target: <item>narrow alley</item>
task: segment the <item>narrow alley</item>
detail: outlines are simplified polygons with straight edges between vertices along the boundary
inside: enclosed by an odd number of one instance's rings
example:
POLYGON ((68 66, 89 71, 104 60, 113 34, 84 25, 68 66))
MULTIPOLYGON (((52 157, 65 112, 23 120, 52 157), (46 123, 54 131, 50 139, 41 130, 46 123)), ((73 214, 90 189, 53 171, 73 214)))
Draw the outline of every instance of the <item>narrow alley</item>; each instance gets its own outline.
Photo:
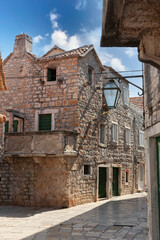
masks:
POLYGON ((148 240, 147 211, 147 206, 146 193, 136 193, 130 195, 115 197, 109 200, 103 200, 98 202, 81 205, 70 208, 60 209, 26 207, 8 206, 0 206, 0 239, 3 240, 68 240, 84 240, 88 239, 93 240, 103 239, 108 240, 120 239, 135 240, 148 240))

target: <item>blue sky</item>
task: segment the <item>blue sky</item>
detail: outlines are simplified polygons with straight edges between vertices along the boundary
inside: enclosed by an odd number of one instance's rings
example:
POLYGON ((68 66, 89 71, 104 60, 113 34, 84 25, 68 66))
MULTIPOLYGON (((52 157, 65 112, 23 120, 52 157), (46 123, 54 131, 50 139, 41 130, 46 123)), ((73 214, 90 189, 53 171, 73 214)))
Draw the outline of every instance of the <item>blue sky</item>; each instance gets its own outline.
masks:
MULTIPOLYGON (((138 60, 136 48, 101 48, 100 43, 102 19, 102 0, 27 0, 7 0, 1 1, 0 28, 0 49, 4 60, 13 50, 15 36, 24 32, 33 38, 33 53, 38 56, 42 56, 47 51, 55 45, 57 45, 63 49, 68 50, 88 44, 92 44, 94 45, 99 57, 103 64, 113 67, 117 71, 122 71, 141 70, 142 65, 138 60)), ((136 96, 138 91, 134 88, 130 88, 131 96, 136 96)), ((141 85, 141 79, 131 80, 136 84, 141 85)), ((123 75, 130 75, 130 73, 123 73, 123 75)), ((136 75, 141 73, 139 72, 135 73, 131 73, 136 75)))

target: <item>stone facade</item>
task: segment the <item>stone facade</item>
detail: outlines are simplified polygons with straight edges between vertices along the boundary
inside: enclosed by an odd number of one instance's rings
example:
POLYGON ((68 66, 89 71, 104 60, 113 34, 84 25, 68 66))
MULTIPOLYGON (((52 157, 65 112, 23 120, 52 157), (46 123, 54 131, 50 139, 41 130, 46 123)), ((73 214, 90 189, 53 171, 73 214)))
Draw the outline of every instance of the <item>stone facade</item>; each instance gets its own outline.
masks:
POLYGON ((145 63, 144 68, 144 100, 145 122, 146 171, 148 186, 148 216, 149 236, 149 240, 160 240, 160 182, 160 172, 159 168, 160 162, 160 121, 159 100, 160 90, 159 85, 160 53, 160 23, 159 18, 160 8, 160 4, 158 0, 150 1, 152 0, 142 1, 137 0, 133 1, 103 0, 102 36, 101 42, 101 46, 110 47, 118 46, 123 47, 138 47, 139 60, 145 63))
POLYGON ((31 51, 32 47, 31 45, 32 41, 28 35, 23 34, 16 36, 14 51, 4 60, 4 68, 6 77, 6 81, 8 90, 2 94, 0 101, 2 106, 0 111, 7 115, 9 123, 9 133, 4 133, 5 126, 1 126, 1 143, 5 149, 1 152, 0 171, 0 203, 29 206, 48 206, 67 207, 88 202, 97 201, 103 195, 109 198, 113 196, 112 186, 114 169, 117 170, 117 188, 117 195, 129 194, 137 191, 143 190, 145 180, 141 189, 139 187, 139 175, 138 177, 139 166, 144 168, 144 147, 139 145, 139 130, 143 130, 143 110, 128 102, 124 105, 124 88, 126 89, 128 98, 128 83, 124 80, 119 85, 122 93, 120 99, 117 109, 108 111, 105 103, 102 89, 106 81, 103 77, 114 76, 118 74, 111 68, 103 67, 93 47, 94 46, 86 46, 70 51, 66 52, 56 46, 42 57, 38 58, 33 55, 31 51), (39 114, 51 114, 51 129, 48 131, 39 131, 39 114), (48 69, 56 69, 56 81, 47 81, 47 73, 48 69), (118 127, 118 138, 116 142, 112 142, 112 126, 115 122, 118 127), (126 145, 125 134, 126 128, 130 131, 130 142, 126 145), (101 185, 101 170, 105 178, 102 183, 103 187, 103 194, 101 195, 100 191, 101 185), (18 121, 17 133, 13 133, 14 127, 14 120, 18 121), (91 72, 91 82, 88 77, 89 71, 91 72), (101 142, 101 134, 103 134, 104 142, 101 142), (99 132, 102 126, 102 132, 99 132))
POLYGON ((159 92, 160 86, 159 82, 160 76, 160 70, 148 64, 144 64, 145 81, 144 88, 145 92, 144 99, 145 121, 145 132, 146 154, 146 162, 148 186, 148 207, 149 233, 149 238, 159 240, 159 229, 160 209, 158 212, 159 206, 159 201, 160 197, 159 184, 160 186, 159 179, 160 174, 159 170, 160 158, 159 152, 160 154, 160 146, 159 142, 160 132, 160 96, 159 92))

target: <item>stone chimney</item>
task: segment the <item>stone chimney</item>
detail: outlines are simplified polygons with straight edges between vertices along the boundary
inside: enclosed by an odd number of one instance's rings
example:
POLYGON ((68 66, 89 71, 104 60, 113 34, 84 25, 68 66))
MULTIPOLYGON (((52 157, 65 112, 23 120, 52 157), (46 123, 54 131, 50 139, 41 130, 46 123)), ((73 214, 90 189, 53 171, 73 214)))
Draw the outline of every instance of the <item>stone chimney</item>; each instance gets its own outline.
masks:
POLYGON ((26 34, 24 32, 23 34, 17 35, 15 39, 14 49, 13 53, 19 56, 23 56, 26 52, 32 53, 32 38, 26 34))

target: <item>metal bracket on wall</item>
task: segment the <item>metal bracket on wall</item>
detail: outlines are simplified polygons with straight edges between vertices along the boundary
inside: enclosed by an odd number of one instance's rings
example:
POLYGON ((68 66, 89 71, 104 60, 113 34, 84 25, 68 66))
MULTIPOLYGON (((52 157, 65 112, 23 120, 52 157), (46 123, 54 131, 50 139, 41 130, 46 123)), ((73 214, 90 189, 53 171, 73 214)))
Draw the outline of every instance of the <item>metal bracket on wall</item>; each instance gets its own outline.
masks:
POLYGON ((137 75, 133 76, 124 76, 112 77, 108 77, 104 78, 107 79, 112 80, 113 78, 113 80, 116 79, 117 79, 120 84, 122 81, 122 79, 125 79, 126 82, 127 80, 127 83, 133 85, 135 87, 136 87, 142 91, 142 93, 137 92, 139 93, 138 94, 139 96, 143 96, 144 94, 144 89, 131 82, 126 79, 126 78, 143 78, 143 75, 137 75))

